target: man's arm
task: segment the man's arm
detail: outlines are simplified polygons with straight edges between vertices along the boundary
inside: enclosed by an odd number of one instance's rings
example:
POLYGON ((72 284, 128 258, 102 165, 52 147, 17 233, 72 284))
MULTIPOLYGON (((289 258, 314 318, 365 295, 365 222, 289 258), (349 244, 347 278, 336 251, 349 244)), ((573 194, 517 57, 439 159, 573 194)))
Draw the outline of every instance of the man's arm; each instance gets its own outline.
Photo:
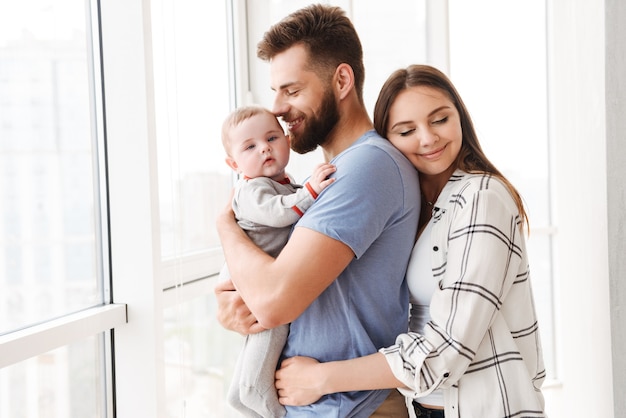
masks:
POLYGON ((353 251, 346 245, 325 235, 307 228, 296 227, 287 244, 276 259, 268 255, 255 245, 237 224, 231 210, 226 210, 219 217, 217 227, 233 283, 253 315, 264 328, 271 328, 293 321, 320 295, 345 268, 354 257, 353 251))
POLYGON ((231 280, 218 282, 214 289, 218 306, 217 315, 218 322, 225 328, 246 335, 257 333, 266 330, 257 321, 235 288, 231 280))

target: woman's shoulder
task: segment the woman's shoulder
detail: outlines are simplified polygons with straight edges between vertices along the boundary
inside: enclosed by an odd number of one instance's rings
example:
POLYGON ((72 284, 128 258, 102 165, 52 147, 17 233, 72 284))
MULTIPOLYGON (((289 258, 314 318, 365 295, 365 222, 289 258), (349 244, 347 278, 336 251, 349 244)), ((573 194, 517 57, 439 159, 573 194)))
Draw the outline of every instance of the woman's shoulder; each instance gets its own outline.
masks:
POLYGON ((454 208, 456 211, 470 208, 479 202, 483 205, 491 206, 496 205, 502 208, 506 208, 509 213, 517 212, 517 206, 512 196, 504 182, 500 178, 488 173, 470 173, 458 170, 452 175, 442 193, 438 202, 444 210, 454 208))
POLYGON ((456 170, 453 174, 448 182, 451 193, 466 195, 472 194, 483 191, 491 191, 499 194, 502 193, 509 195, 508 189, 505 184, 500 178, 489 173, 470 173, 460 170, 456 170))

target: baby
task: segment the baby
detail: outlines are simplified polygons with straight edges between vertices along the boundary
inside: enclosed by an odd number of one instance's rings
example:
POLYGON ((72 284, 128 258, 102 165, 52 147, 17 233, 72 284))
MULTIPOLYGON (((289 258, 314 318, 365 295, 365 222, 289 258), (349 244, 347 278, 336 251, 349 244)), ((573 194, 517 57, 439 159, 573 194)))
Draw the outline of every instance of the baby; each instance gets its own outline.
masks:
MULTIPOLYGON (((290 142, 276 117, 267 109, 257 106, 247 106, 235 110, 225 120, 222 129, 222 143, 227 154, 226 163, 241 176, 235 189, 232 205, 238 224, 259 247, 275 258, 286 243, 293 225, 313 203, 320 192, 334 181, 328 177, 336 170, 332 164, 319 164, 303 187, 293 183, 285 170, 290 157, 290 142)), ((251 417, 283 417, 287 411, 279 402, 274 383, 274 376, 279 358, 288 335, 288 324, 247 336, 235 370, 228 397, 229 403, 244 415, 251 417)), ((225 265, 220 275, 223 280, 230 278, 225 265)))

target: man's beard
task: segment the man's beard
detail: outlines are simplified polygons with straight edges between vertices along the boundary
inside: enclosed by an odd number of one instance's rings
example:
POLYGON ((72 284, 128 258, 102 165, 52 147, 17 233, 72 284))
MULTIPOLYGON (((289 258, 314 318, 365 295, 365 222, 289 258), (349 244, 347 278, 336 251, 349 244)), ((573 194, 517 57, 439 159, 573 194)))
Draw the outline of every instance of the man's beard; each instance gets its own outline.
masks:
POLYGON ((318 145, 323 146, 328 140, 329 134, 339 121, 339 111, 332 90, 328 90, 324 95, 322 102, 319 109, 318 115, 313 115, 305 119, 305 128, 300 135, 296 137, 290 132, 292 150, 300 154, 304 154, 316 149, 318 145))

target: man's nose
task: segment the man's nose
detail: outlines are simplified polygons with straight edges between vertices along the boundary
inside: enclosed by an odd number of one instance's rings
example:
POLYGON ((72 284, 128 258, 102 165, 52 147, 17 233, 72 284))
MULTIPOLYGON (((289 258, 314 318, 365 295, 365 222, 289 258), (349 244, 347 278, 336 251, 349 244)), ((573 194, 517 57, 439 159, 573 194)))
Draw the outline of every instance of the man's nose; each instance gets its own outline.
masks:
POLYGON ((278 117, 282 116, 288 112, 289 107, 285 99, 282 94, 278 93, 277 93, 274 98, 272 109, 272 113, 273 113, 278 117))

